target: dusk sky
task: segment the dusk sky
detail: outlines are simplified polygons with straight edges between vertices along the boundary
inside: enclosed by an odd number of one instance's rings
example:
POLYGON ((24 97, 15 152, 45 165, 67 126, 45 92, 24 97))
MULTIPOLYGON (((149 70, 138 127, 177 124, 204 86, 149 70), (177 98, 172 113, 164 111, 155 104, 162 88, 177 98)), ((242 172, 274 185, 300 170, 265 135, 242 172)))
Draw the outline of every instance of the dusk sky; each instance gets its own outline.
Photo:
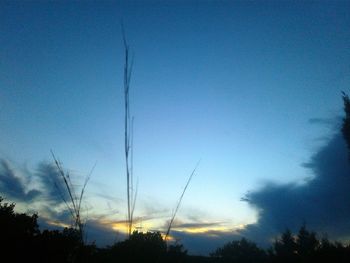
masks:
POLYGON ((0 195, 16 203, 19 209, 39 213, 43 225, 57 225, 70 223, 63 203, 57 199, 50 176, 54 176, 51 149, 70 172, 78 190, 93 165, 97 163, 85 192, 84 215, 87 220, 88 236, 104 245, 118 239, 116 232, 125 232, 124 220, 127 216, 124 141, 123 75, 124 53, 121 26, 122 22, 134 61, 130 90, 131 113, 134 117, 134 175, 138 182, 138 194, 135 212, 135 227, 142 231, 164 231, 188 178, 197 162, 201 160, 175 220, 172 236, 184 243, 191 253, 206 253, 226 241, 242 235, 263 243, 287 227, 296 228, 305 222, 313 229, 326 232, 332 237, 342 239, 349 237, 350 195, 350 173, 345 144, 339 132, 343 114, 341 91, 350 92, 350 1, 143 1, 0 1, 0 195))

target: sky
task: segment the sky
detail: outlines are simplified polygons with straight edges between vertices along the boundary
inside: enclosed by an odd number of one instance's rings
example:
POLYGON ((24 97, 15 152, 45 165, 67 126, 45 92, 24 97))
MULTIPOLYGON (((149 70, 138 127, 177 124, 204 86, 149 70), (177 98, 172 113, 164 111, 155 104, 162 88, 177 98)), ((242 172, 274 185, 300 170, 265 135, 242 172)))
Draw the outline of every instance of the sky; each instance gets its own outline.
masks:
POLYGON ((135 227, 141 231, 164 231, 189 176, 199 160, 199 165, 184 198, 173 227, 172 236, 180 241, 193 253, 205 254, 227 241, 243 236, 264 244, 285 228, 297 229, 304 221, 313 229, 345 241, 350 234, 347 219, 350 214, 350 183, 346 176, 350 171, 344 142, 339 131, 343 114, 341 92, 350 90, 350 1, 148 1, 0 1, 0 194, 9 200, 16 202, 19 209, 39 213, 42 226, 51 227, 69 225, 69 216, 52 182, 58 178, 50 151, 54 152, 71 176, 77 191, 96 162, 84 201, 84 211, 89 237, 104 246, 122 238, 127 217, 124 142, 123 74, 124 52, 121 28, 123 22, 133 61, 130 93, 131 113, 134 117, 134 176, 139 185, 135 212, 135 227))

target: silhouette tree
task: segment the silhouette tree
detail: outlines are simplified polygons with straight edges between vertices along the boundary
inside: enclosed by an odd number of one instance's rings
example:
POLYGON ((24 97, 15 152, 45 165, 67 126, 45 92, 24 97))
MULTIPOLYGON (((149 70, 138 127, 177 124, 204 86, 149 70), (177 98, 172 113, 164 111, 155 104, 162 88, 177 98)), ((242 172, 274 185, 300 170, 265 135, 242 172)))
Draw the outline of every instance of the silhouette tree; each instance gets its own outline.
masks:
POLYGON ((23 213, 17 213, 14 211, 15 205, 14 203, 3 203, 3 199, 4 198, 0 197, 0 248, 2 252, 1 255, 2 258, 8 258, 13 262, 18 262, 25 258, 32 258, 35 253, 34 251, 35 245, 35 237, 40 234, 37 222, 38 215, 34 214, 31 217, 23 213))
POLYGON ((181 263, 186 261, 187 255, 187 251, 182 244, 176 244, 178 243, 170 245, 167 248, 167 252, 165 260, 165 262, 174 263, 181 263))
POLYGON ((113 253, 115 257, 119 258, 121 262, 157 262, 162 261, 166 253, 166 244, 159 232, 149 232, 145 233, 136 231, 134 231, 129 238, 124 241, 117 243, 111 248, 113 253))
POLYGON ((300 257, 302 262, 308 262, 312 261, 319 247, 320 243, 316 236, 316 232, 310 232, 307 230, 305 225, 304 225, 300 228, 296 241, 296 247, 298 256, 300 257))
POLYGON ((211 253, 211 257, 215 258, 216 261, 225 263, 232 262, 240 263, 261 262, 265 262, 267 258, 265 253, 263 249, 258 248, 256 244, 247 240, 243 238, 238 241, 233 241, 226 244, 221 248, 219 248, 213 253, 211 253))
POLYGON ((14 211, 15 207, 15 203, 3 203, 3 198, 0 197, 0 259, 9 259, 9 262, 41 262, 45 263, 50 262, 54 263, 91 262, 92 256, 96 251, 95 245, 82 245, 79 230, 71 228, 66 228, 61 231, 55 230, 44 230, 41 234, 37 222, 38 218, 37 214, 29 215, 22 213, 17 213, 14 211))
POLYGON ((96 250, 95 245, 81 245, 80 234, 78 230, 73 228, 65 228, 61 231, 55 230, 45 230, 38 236, 36 244, 40 247, 41 251, 37 256, 40 262, 64 263, 65 262, 69 263, 76 262, 91 262, 91 256, 93 256, 96 250))
POLYGON ((282 235, 280 239, 276 240, 273 246, 273 253, 275 257, 278 261, 285 262, 295 262, 297 257, 297 246, 296 241, 291 232, 288 228, 282 235))
POLYGON ((346 142, 348 149, 349 159, 350 161, 350 99, 348 95, 344 92, 342 92, 342 95, 344 107, 345 116, 343 119, 341 131, 342 131, 342 134, 346 142))

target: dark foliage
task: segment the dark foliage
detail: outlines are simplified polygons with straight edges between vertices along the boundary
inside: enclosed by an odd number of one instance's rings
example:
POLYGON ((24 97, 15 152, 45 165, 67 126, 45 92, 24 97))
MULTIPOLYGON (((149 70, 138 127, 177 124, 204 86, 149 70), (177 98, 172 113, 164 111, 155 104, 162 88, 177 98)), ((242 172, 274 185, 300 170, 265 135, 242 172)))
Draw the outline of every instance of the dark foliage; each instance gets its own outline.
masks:
POLYGON ((66 228, 62 231, 54 230, 45 230, 40 233, 37 222, 38 216, 35 214, 30 216, 23 213, 17 213, 14 211, 15 203, 3 203, 3 200, 0 196, 0 247, 1 257, 9 260, 9 262, 58 262, 62 263, 69 262, 91 262, 89 260, 95 251, 95 245, 82 245, 78 231, 70 228, 66 228))
POLYGON ((233 241, 226 244, 221 248, 218 248, 215 252, 210 255, 217 260, 215 262, 220 262, 227 263, 231 262, 244 263, 256 262, 257 263, 262 262, 266 262, 267 258, 265 251, 257 247, 255 243, 249 241, 244 238, 240 239, 242 240, 237 241, 233 241))
POLYGON ((166 244, 159 232, 150 232, 144 233, 135 231, 131 234, 130 238, 122 242, 116 243, 111 249, 112 253, 118 258, 120 258, 124 262, 158 262, 163 259, 166 253, 166 244))
POLYGON ((96 248, 93 244, 91 245, 84 245, 81 241, 79 230, 71 228, 66 228, 61 231, 55 230, 44 230, 37 238, 36 246, 40 247, 41 251, 38 255, 40 262, 82 262, 92 262, 92 257, 96 252, 96 248))
POLYGON ((325 238, 319 240, 315 232, 310 232, 305 225, 300 228, 299 232, 295 235, 288 229, 276 240, 271 248, 265 252, 265 251, 257 247, 255 243, 248 241, 244 238, 239 241, 233 241, 226 244, 221 248, 219 248, 210 256, 215 260, 212 262, 236 263, 245 262, 266 262, 277 263, 281 262, 286 263, 326 262, 328 263, 335 262, 342 262, 340 263, 350 262, 350 246, 335 242, 334 243, 325 238))
POLYGON ((37 223, 37 215, 28 216, 24 214, 15 213, 14 211, 15 203, 3 203, 3 200, 0 196, 0 243, 1 253, 2 257, 8 256, 14 260, 12 261, 20 261, 23 255, 32 256, 34 255, 33 249, 35 244, 35 238, 40 234, 37 223))
POLYGON ((273 252, 272 256, 274 256, 277 260, 275 261, 288 262, 295 262, 297 255, 297 246, 295 238, 289 230, 287 229, 282 235, 280 239, 275 241, 273 248, 273 252))
MULTIPOLYGON (((145 233, 134 231, 131 235, 129 239, 117 243, 106 249, 100 249, 95 258, 95 262, 128 262, 132 263, 135 262, 170 263, 179 263, 190 262, 187 252, 181 244, 177 244, 168 246, 159 232, 149 232, 145 233)), ((201 261, 193 261, 196 262, 203 262, 201 261)))
POLYGON ((182 244, 176 244, 172 245, 169 245, 167 251, 166 258, 166 262, 173 263, 187 262, 186 261, 187 255, 187 251, 183 246, 182 244))
POLYGON ((286 262, 295 263, 318 262, 350 262, 350 246, 335 242, 334 243, 325 238, 319 240, 316 233, 308 231, 304 224, 294 236, 288 229, 282 234, 280 239, 276 240, 273 246, 269 251, 269 262, 286 262))
POLYGON ((349 153, 349 160, 350 158, 350 99, 348 95, 346 93, 342 92, 342 95, 344 107, 345 117, 343 118, 342 129, 341 128, 342 133, 347 145, 349 153))

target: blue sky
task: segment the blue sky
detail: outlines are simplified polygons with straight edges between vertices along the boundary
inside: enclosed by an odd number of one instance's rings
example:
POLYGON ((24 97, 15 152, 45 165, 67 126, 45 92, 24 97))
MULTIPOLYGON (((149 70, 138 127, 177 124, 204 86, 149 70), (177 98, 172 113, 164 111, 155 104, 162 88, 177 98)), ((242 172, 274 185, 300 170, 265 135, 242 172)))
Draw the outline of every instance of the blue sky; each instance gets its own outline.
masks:
MULTIPOLYGON (((316 174, 303 166, 328 142, 323 138, 331 138, 334 131, 326 122, 337 124, 342 112, 341 90, 348 91, 350 82, 350 5, 348 1, 251 1, 111 1, 105 2, 33 1, 3 1, 0 5, 0 157, 10 163, 18 178, 37 173, 39 164, 52 161, 50 149, 54 151, 66 168, 72 171, 78 185, 97 160, 97 165, 87 189, 86 207, 89 217, 98 222, 117 222, 126 218, 126 205, 123 124, 123 47, 120 24, 122 20, 134 59, 131 87, 131 111, 134 118, 134 173, 139 182, 139 191, 135 215, 140 219, 136 226, 145 229, 163 229, 173 210, 189 175, 199 159, 202 160, 183 202, 176 223, 203 225, 198 231, 222 231, 222 236, 245 225, 257 223, 260 218, 253 199, 252 203, 239 201, 247 192, 262 189, 270 182, 281 184, 300 183, 316 174)), ((40 210, 42 202, 37 199, 37 205, 32 203, 25 205, 25 209, 40 210)), ((33 178, 26 191, 38 186, 33 178)))

